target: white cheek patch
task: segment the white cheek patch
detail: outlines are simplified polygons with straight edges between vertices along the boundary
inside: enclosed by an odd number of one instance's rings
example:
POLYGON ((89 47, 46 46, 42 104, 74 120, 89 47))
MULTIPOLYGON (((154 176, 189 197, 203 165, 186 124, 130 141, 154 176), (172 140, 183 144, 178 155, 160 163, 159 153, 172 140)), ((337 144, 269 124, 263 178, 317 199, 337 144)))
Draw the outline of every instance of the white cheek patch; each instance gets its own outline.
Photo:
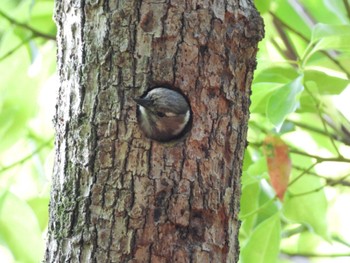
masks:
POLYGON ((177 116, 175 113, 171 112, 165 112, 165 116, 169 117, 173 117, 177 116))
POLYGON ((184 118, 184 120, 180 126, 179 124, 179 127, 173 131, 173 134, 176 135, 182 132, 185 127, 187 124, 190 118, 190 111, 188 110, 185 115, 184 118))
POLYGON ((141 119, 140 123, 141 127, 148 136, 150 136, 152 133, 152 127, 148 118, 148 113, 146 111, 145 107, 144 107, 140 105, 139 104, 139 108, 141 117, 140 119, 141 119))
POLYGON ((147 114, 145 108, 143 106, 139 105, 140 112, 142 115, 146 115, 147 114))
POLYGON ((190 111, 189 109, 186 113, 185 118, 185 126, 187 124, 190 118, 190 111))

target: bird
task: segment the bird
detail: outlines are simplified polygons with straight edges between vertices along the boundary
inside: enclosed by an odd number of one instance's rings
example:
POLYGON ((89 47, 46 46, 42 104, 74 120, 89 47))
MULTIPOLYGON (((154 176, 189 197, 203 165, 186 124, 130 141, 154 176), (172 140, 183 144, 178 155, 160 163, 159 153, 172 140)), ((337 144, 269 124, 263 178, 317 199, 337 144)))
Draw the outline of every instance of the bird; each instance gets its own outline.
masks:
POLYGON ((182 137, 187 129, 191 118, 191 114, 190 105, 182 94, 174 90, 163 87, 157 87, 152 89, 145 95, 139 98, 133 98, 137 105, 137 119, 140 129, 142 130, 146 137, 156 141, 163 142, 171 141, 182 137))

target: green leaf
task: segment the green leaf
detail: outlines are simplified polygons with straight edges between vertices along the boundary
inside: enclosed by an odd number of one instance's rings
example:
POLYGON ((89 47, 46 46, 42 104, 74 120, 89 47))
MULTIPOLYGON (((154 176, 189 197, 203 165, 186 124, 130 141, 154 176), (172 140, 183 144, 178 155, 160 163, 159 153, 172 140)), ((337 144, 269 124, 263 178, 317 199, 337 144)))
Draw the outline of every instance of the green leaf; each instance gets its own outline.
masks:
POLYGON ((249 151, 247 150, 246 152, 245 150, 243 162, 242 171, 247 171, 245 170, 249 169, 250 165, 254 164, 253 163, 252 157, 249 151))
POLYGON ((271 82, 275 83, 286 84, 295 79, 299 76, 299 75, 295 68, 289 67, 276 66, 272 66, 262 70, 255 74, 254 79, 254 84, 258 84, 260 82, 264 82, 271 83, 271 82))
POLYGON ((350 35, 344 35, 342 36, 338 36, 328 37, 321 40, 316 44, 311 53, 312 54, 316 52, 316 51, 323 50, 335 49, 339 52, 340 51, 346 52, 350 52, 350 44, 349 46, 350 40, 350 35))
MULTIPOLYGON (((240 215, 244 216, 252 212, 257 210, 259 207, 259 203, 260 187, 258 181, 255 181, 255 183, 252 183, 246 186, 243 186, 242 190, 240 215)), ((240 231, 240 241, 242 242, 244 238, 246 238, 250 235, 256 220, 257 214, 258 213, 255 213, 251 215, 253 216, 249 216, 243 219, 240 231)))
POLYGON ((42 260, 44 249, 44 244, 42 238, 42 234, 35 215, 27 203, 17 197, 9 192, 4 192, 0 198, 0 237, 11 250, 17 261, 32 263, 36 263, 42 260))
POLYGON ((289 134, 288 133, 289 138, 298 138, 298 140, 290 140, 290 145, 306 152, 312 152, 309 145, 313 145, 315 148, 312 150, 316 153, 317 149, 324 153, 328 152, 336 157, 338 153, 335 149, 331 139, 330 138, 330 134, 337 134, 338 136, 342 135, 339 133, 335 133, 330 127, 326 132, 322 123, 320 116, 314 112, 308 113, 299 113, 296 122, 296 127, 306 127, 301 129, 297 129, 289 134), (315 132, 314 130, 319 130, 321 132, 315 132), (300 141, 305 142, 301 144, 300 141))
POLYGON ((305 64, 315 52, 322 50, 327 50, 334 49, 340 51, 350 52, 350 25, 333 25, 318 23, 320 24, 315 25, 312 31, 312 37, 310 42, 304 53, 302 60, 303 64, 305 64))
POLYGON ((332 72, 333 76, 338 76, 343 79, 344 79, 348 78, 350 65, 349 53, 343 52, 345 53, 337 53, 336 61, 341 65, 342 65, 342 68, 341 68, 326 56, 322 53, 317 53, 312 56, 307 62, 307 68, 313 68, 319 70, 317 71, 332 72))
POLYGON ((254 183, 260 180, 266 175, 266 179, 267 177, 267 167, 265 158, 258 158, 260 159, 256 160, 255 161, 252 165, 251 164, 246 172, 246 174, 248 175, 242 178, 242 183, 243 185, 247 185, 251 183, 254 183))
POLYGON ((31 11, 31 13, 30 26, 31 26, 40 32, 55 35, 56 33, 56 27, 52 18, 52 11, 54 8, 54 2, 52 1, 47 1, 43 2, 36 2, 36 3, 31 11))
POLYGON ((307 82, 315 82, 316 85, 320 94, 340 94, 349 84, 349 80, 344 79, 332 76, 329 75, 323 72, 316 70, 305 70, 304 73, 304 81, 307 82))
POLYGON ((301 75, 292 82, 285 85, 276 90, 271 96, 268 101, 266 109, 266 114, 271 123, 279 130, 288 114, 292 113, 298 108, 299 104, 299 99, 300 95, 304 88, 302 82, 303 78, 301 75))
MULTIPOLYGON (((326 240, 329 240, 329 234, 327 230, 326 218, 327 204, 325 197, 323 192, 316 192, 304 196, 288 198, 285 199, 284 208, 284 213, 286 217, 294 222, 300 223, 309 227, 311 232, 313 231, 326 240)), ((302 193, 302 188, 299 188, 297 193, 302 193)), ((309 190, 316 189, 311 187, 307 189, 309 190)), ((308 186, 313 185, 309 183, 308 186)))
POLYGON ((297 243, 297 251, 294 252, 297 253, 301 253, 301 254, 310 252, 311 251, 317 251, 317 249, 322 243, 322 238, 317 235, 314 234, 316 233, 308 232, 303 231, 305 232, 300 233, 297 243))
POLYGON ((261 189, 259 199, 259 207, 258 216, 256 220, 257 225, 263 222, 268 218, 269 218, 279 211, 279 201, 277 201, 273 198, 274 194, 275 194, 273 190, 270 186, 266 187, 262 182, 260 185, 261 189))
MULTIPOLYGON (((282 0, 278 0, 273 2, 273 13, 286 24, 291 28, 305 36, 309 36, 310 32, 310 29, 305 20, 291 5, 291 1, 282 0)), ((279 38, 278 32, 275 32, 275 37, 279 38)), ((270 27, 266 27, 266 28, 270 28, 274 27, 274 25, 270 25, 270 27)), ((294 37, 293 40, 298 39, 298 37, 294 37)))
POLYGON ((266 109, 266 105, 270 97, 273 93, 275 91, 281 87, 283 86, 283 84, 277 83, 255 83, 257 84, 253 84, 252 91, 251 101, 250 112, 253 113, 265 113, 266 109))
MULTIPOLYGON (((316 176, 304 175, 288 188, 288 193, 294 194, 293 195, 287 194, 284 202, 283 211, 286 218, 296 223, 306 225, 309 229, 325 239, 325 240, 329 240, 329 236, 326 219, 327 217, 327 200, 323 191, 318 189, 322 186, 320 178, 316 176), (292 196, 294 195, 298 195, 300 196, 292 196)), ((303 164, 307 170, 308 164, 312 165, 309 158, 292 155, 292 162, 300 165, 303 164)), ((302 172, 297 173, 293 173, 292 181, 302 172)))
POLYGON ((328 10, 330 11, 339 18, 342 22, 343 24, 348 23, 348 18, 346 12, 344 8, 344 5, 342 1, 327 0, 323 0, 324 3, 328 10))
POLYGON ((48 222, 48 211, 49 197, 37 197, 29 200, 28 199, 28 203, 32 209, 35 214, 41 230, 44 231, 47 226, 48 222))
POLYGON ((304 82, 305 89, 306 87, 308 91, 309 92, 303 92, 300 97, 300 106, 298 109, 298 113, 309 112, 313 113, 317 113, 318 111, 317 107, 318 107, 313 96, 318 96, 319 93, 318 88, 315 82, 311 81, 307 81, 309 82, 304 82))
POLYGON ((241 256, 241 263, 274 263, 276 262, 279 250, 281 228, 279 212, 275 214, 267 219, 257 226, 254 230, 247 243, 242 247, 241 256))
POLYGON ((328 38, 340 37, 345 36, 350 36, 350 25, 332 25, 320 23, 316 24, 312 30, 312 34, 311 41, 313 43, 315 43, 321 40, 328 38))
POLYGON ((255 0, 254 2, 256 7, 261 14, 263 14, 269 11, 271 2, 271 0, 255 0))
POLYGON ((34 116, 38 109, 37 97, 40 86, 47 81, 48 77, 54 72, 55 58, 54 59, 55 50, 50 47, 50 42, 45 50, 44 48, 38 50, 41 56, 38 56, 34 64, 30 65, 28 54, 24 48, 19 49, 10 57, 6 59, 6 63, 0 63, 0 72, 6 72, 2 77, 0 88, 0 142, 1 140, 0 151, 8 147, 20 138, 24 136, 28 131, 27 122, 34 116), (38 72, 28 74, 28 70, 29 66, 30 66, 38 72))

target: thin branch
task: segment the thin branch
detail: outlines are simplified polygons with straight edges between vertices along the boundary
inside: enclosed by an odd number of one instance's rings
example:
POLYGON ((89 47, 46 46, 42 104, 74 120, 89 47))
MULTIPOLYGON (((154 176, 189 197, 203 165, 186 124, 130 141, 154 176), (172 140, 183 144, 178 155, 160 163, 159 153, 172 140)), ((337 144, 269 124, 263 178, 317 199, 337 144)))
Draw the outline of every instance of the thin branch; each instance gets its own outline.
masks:
MULTIPOLYGON (((310 42, 310 39, 305 36, 301 33, 293 28, 287 24, 273 13, 270 11, 269 13, 272 17, 280 22, 282 26, 289 30, 298 36, 306 42, 310 42)), ((347 75, 348 79, 350 79, 350 72, 336 59, 333 56, 329 51, 321 50, 320 52, 326 56, 329 59, 340 69, 347 75)))
POLYGON ((349 142, 348 142, 341 137, 337 136, 337 135, 330 132, 327 132, 325 131, 310 125, 306 124, 296 121, 288 119, 288 121, 301 128, 318 133, 325 136, 330 137, 335 140, 345 144, 348 145, 349 145, 349 142))
MULTIPOLYGON (((282 54, 284 54, 285 57, 289 57, 288 52, 280 47, 280 46, 276 41, 275 39, 271 39, 271 42, 273 45, 278 51, 279 52, 282 54)), ((296 63, 291 64, 297 66, 298 64, 296 63)), ((288 59, 289 61, 291 60, 289 59, 288 59)))
POLYGON ((350 182, 345 180, 347 178, 350 176, 350 174, 348 174, 338 179, 328 178, 324 178, 326 181, 327 185, 332 186, 339 185, 346 186, 350 186, 350 182))
POLYGON ((271 199, 270 199, 267 201, 262 205, 255 210, 252 211, 246 214, 242 215, 239 216, 240 220, 243 220, 253 215, 258 213, 264 209, 274 201, 278 200, 277 199, 277 196, 275 196, 271 199))
MULTIPOLYGON (((345 158, 341 156, 337 157, 331 157, 329 158, 323 157, 316 155, 311 154, 295 149, 288 145, 289 149, 289 153, 297 154, 300 155, 316 159, 316 160, 318 163, 325 162, 344 162, 349 163, 350 161, 350 159, 345 158)), ((254 146, 252 147, 260 148, 262 145, 262 143, 254 142, 249 142, 249 146, 254 146)))
POLYGON ((302 173, 292 180, 288 185, 289 188, 292 185, 304 175, 310 172, 311 169, 319 163, 317 162, 314 163, 306 169, 302 171, 302 173))
POLYGON ((295 48, 292 44, 292 43, 288 37, 283 27, 283 25, 279 19, 276 19, 276 16, 273 16, 273 23, 283 42, 286 48, 287 49, 283 52, 288 59, 297 61, 298 59, 298 55, 295 50, 295 48))
POLYGON ((306 231, 307 229, 307 227, 303 225, 300 225, 292 229, 287 230, 282 232, 282 238, 288 238, 294 235, 299 234, 306 231))
POLYGON ((318 177, 323 179, 326 181, 327 185, 331 186, 340 185, 350 187, 350 181, 346 181, 345 179, 350 176, 350 174, 348 174, 342 177, 337 179, 331 178, 328 176, 323 176, 311 171, 306 171, 307 170, 305 168, 295 165, 293 165, 293 169, 301 171, 305 171, 308 174, 312 176, 318 177))
POLYGON ((49 139, 49 140, 45 142, 37 148, 32 152, 23 158, 7 166, 3 167, 0 169, 0 173, 2 173, 7 170, 14 168, 16 166, 24 163, 30 159, 38 153, 44 148, 48 146, 52 141, 52 138, 49 139))
POLYGON ((31 32, 33 35, 47 39, 56 41, 56 36, 48 35, 50 34, 43 33, 39 31, 24 23, 19 22, 14 19, 10 17, 2 11, 0 9, 0 15, 10 22, 11 23, 15 25, 23 28, 31 32))
POLYGON ((350 162, 350 159, 345 158, 341 156, 336 157, 332 157, 328 158, 322 157, 315 155, 300 151, 296 149, 290 149, 289 152, 292 153, 305 156, 308 157, 316 159, 316 161, 321 162, 350 162))
MULTIPOLYGON (((309 94, 313 100, 315 104, 317 111, 317 112, 322 123, 324 129, 327 134, 331 134, 330 133, 328 130, 327 125, 323 117, 322 118, 322 113, 320 108, 320 104, 319 102, 312 92, 305 86, 305 89, 309 94)), ((342 157, 341 153, 339 152, 338 148, 335 143, 332 137, 329 137, 330 141, 333 146, 339 157, 342 157)))
POLYGON ((348 18, 350 19, 350 6, 348 0, 343 0, 344 5, 347 13, 348 18))
POLYGON ((297 252, 295 253, 289 252, 285 250, 281 250, 282 253, 287 255, 290 256, 294 256, 311 257, 318 257, 322 258, 329 257, 333 258, 336 257, 346 257, 350 256, 350 252, 346 253, 342 253, 326 254, 320 254, 309 252, 297 252))
POLYGON ((24 45, 32 39, 33 39, 33 36, 31 36, 26 39, 25 39, 15 47, 6 53, 1 57, 0 58, 0 62, 4 60, 15 52, 24 45))
POLYGON ((337 242, 348 247, 350 247, 350 243, 345 240, 341 237, 337 235, 332 235, 332 239, 337 242))
POLYGON ((333 63, 347 75, 348 79, 350 79, 350 72, 336 59, 330 54, 326 51, 322 50, 321 53, 322 53, 328 57, 333 63))
POLYGON ((298 36, 306 42, 309 42, 310 40, 308 38, 298 31, 291 27, 282 20, 272 12, 270 10, 269 13, 273 18, 273 19, 278 20, 281 25, 289 30, 298 36))
POLYGON ((312 189, 312 190, 300 193, 295 193, 297 194, 290 192, 292 191, 288 191, 289 195, 294 198, 294 197, 298 197, 311 194, 318 192, 324 189, 327 185, 326 183, 325 185, 323 185, 314 189, 312 189))
MULTIPOLYGON (((298 197, 310 194, 315 193, 323 189, 327 186, 334 186, 338 184, 340 184, 340 182, 344 182, 344 179, 350 176, 350 174, 348 174, 344 176, 337 180, 338 179, 329 179, 325 178, 326 180, 326 184, 324 184, 324 185, 309 191, 301 193, 295 194, 294 194, 289 191, 289 193, 291 196, 292 197, 298 197)), ((320 177, 319 175, 318 177, 320 177)))
MULTIPOLYGON (((315 19, 312 16, 306 9, 299 0, 288 0, 288 1, 292 7, 299 15, 310 28, 312 28, 316 23, 315 19)), ((325 55, 341 69, 346 73, 348 78, 350 78, 350 72, 346 71, 348 70, 342 66, 339 61, 338 61, 334 58, 337 54, 338 53, 333 50, 323 50, 325 51, 320 51, 325 55)))
MULTIPOLYGON (((316 159, 316 160, 318 163, 325 162, 350 162, 350 159, 346 158, 341 155, 340 155, 337 157, 331 157, 329 158, 323 157, 316 155, 307 153, 299 150, 289 145, 288 144, 289 150, 289 152, 292 153, 308 157, 316 159)), ((262 132, 267 134, 270 131, 268 131, 253 121, 250 125, 255 127, 255 128, 260 130, 262 132)), ((259 148, 263 145, 262 144, 261 142, 249 142, 249 146, 253 146, 254 147, 259 148)))
POLYGON ((299 16, 310 28, 314 26, 316 23, 315 19, 312 16, 298 0, 288 0, 288 1, 291 6, 299 16))

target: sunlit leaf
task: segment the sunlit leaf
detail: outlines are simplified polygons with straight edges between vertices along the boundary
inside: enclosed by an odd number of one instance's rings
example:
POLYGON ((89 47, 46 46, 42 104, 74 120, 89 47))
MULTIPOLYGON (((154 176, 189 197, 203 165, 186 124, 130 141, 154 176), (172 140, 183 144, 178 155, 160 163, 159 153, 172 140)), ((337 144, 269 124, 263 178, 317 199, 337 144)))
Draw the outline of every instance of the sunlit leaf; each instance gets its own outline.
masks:
POLYGON ((316 44, 311 53, 312 54, 317 51, 321 50, 325 50, 336 49, 339 51, 348 52, 350 52, 350 48, 349 44, 350 40, 350 35, 342 35, 344 36, 340 36, 328 37, 321 40, 316 44))
POLYGON ((320 23, 316 25, 315 25, 312 31, 312 35, 311 42, 313 42, 314 43, 323 39, 330 38, 347 36, 348 38, 350 35, 350 25, 332 25, 320 23))
POLYGON ((256 4, 256 7, 261 14, 265 13, 269 10, 271 2, 273 1, 271 0, 256 0, 255 2, 254 0, 255 6, 256 4))
POLYGON ((266 83, 260 82, 262 83, 257 83, 253 85, 252 89, 253 89, 251 98, 251 102, 250 111, 253 113, 265 113, 266 109, 266 104, 268 100, 273 93, 275 91, 280 88, 284 84, 276 83, 266 83))
POLYGON ((333 12, 333 14, 337 16, 343 23, 348 23, 348 17, 344 9, 344 6, 343 1, 325 0, 322 1, 324 2, 326 7, 327 7, 329 11, 333 12))
POLYGON ((269 67, 258 72, 254 77, 254 82, 252 83, 257 83, 257 84, 261 82, 271 83, 275 83, 286 84, 297 78, 299 74, 298 73, 296 69, 291 67, 273 66, 274 67, 269 67))
MULTIPOLYGON (((322 185, 320 178, 306 174, 302 176, 290 186, 288 188, 288 193, 286 196, 284 201, 283 212, 287 219, 293 222, 300 223, 308 227, 310 231, 314 232, 325 239, 329 241, 329 235, 327 227, 327 201, 323 191, 319 189, 322 185)), ((292 155, 293 163, 296 163, 300 166, 305 167, 305 171, 312 164, 308 158, 292 155)), ((291 180, 292 181, 302 173, 302 171, 298 172, 294 171, 291 180)))
MULTIPOLYGON (((303 18, 291 5, 291 1, 279 0, 275 1, 274 2, 273 9, 269 10, 272 11, 285 23, 290 27, 305 36, 309 36, 311 30, 310 29, 307 23, 303 18)), ((296 36, 295 39, 299 39, 296 36)), ((278 36, 277 34, 274 36, 278 36)))
POLYGON ((247 243, 242 247, 241 256, 241 262, 244 263, 270 263, 276 262, 279 250, 281 227, 279 213, 275 213, 274 215, 270 217, 260 224, 254 230, 247 243))
POLYGON ((315 83, 319 92, 319 94, 340 94, 349 84, 349 80, 344 79, 332 76, 320 71, 314 70, 305 70, 304 73, 304 81, 307 82, 311 81, 315 83))
POLYGON ((258 211, 256 211, 258 215, 256 221, 256 225, 260 224, 272 216, 280 210, 279 204, 275 199, 273 196, 274 193, 270 192, 271 188, 267 188, 262 185, 264 184, 260 184, 261 189, 259 199, 259 206, 258 211))
POLYGON ((312 37, 310 43, 303 56, 303 63, 305 64, 315 52, 322 50, 329 50, 334 49, 340 51, 350 52, 350 25, 333 25, 319 23, 319 24, 315 25, 312 32, 312 37))
POLYGON ((50 1, 43 1, 41 2, 37 2, 33 9, 32 9, 30 21, 30 25, 34 28, 43 33, 53 34, 53 37, 56 33, 56 28, 54 22, 52 18, 52 12, 54 5, 54 3, 50 1))
POLYGON ((41 262, 43 255, 43 241, 41 235, 41 231, 35 215, 30 207, 22 200, 7 191, 8 192, 3 192, 0 198, 0 234, 1 238, 11 250, 16 260, 23 262, 34 263, 41 262))
MULTIPOLYGON (((258 209, 259 205, 259 201, 260 189, 259 184, 256 180, 256 182, 243 187, 242 191, 241 204, 241 208, 240 215, 244 216, 258 209)), ((258 213, 251 214, 253 215, 247 217, 243 222, 241 227, 240 234, 245 236, 245 238, 247 238, 252 230, 256 220, 258 213)))
POLYGON ((277 129, 279 129, 283 123, 283 122, 288 115, 293 112, 298 108, 299 104, 299 97, 304 88, 302 81, 304 77, 300 76, 293 81, 275 90, 268 100, 266 108, 266 114, 271 123, 274 124, 277 129))
POLYGON ((49 198, 48 196, 46 197, 36 197, 29 200, 28 201, 29 206, 31 207, 36 216, 36 218, 40 226, 40 228, 43 232, 47 226, 48 220, 48 208, 49 198))

